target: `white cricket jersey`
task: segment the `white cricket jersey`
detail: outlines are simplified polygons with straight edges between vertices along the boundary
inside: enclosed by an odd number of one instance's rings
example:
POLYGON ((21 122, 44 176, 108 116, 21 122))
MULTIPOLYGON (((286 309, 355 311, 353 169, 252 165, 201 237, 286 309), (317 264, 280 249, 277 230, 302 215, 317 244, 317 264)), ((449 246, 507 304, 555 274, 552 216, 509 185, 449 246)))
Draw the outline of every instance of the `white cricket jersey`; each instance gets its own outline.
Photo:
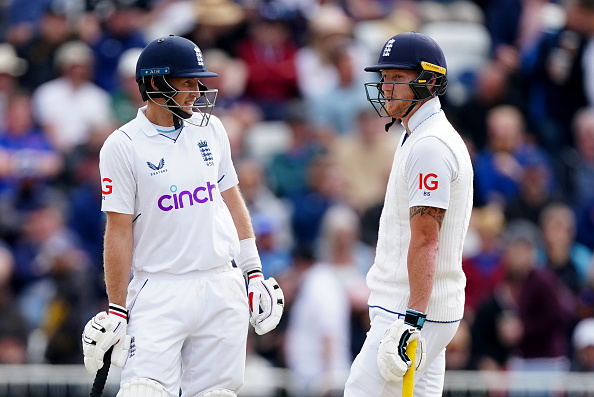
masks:
POLYGON ((102 211, 132 214, 134 219, 133 228, 134 242, 132 268, 138 271, 181 274, 196 270, 205 270, 228 263, 239 251, 239 240, 231 215, 220 193, 238 184, 238 178, 232 162, 228 137, 220 120, 212 115, 207 127, 198 127, 185 122, 177 139, 172 139, 165 134, 160 134, 145 116, 146 106, 139 110, 136 118, 112 133, 105 142, 100 153, 100 167, 103 194, 102 211))
POLYGON ((468 227, 473 201, 473 171, 470 157, 465 143, 448 121, 443 112, 438 98, 434 98, 421 106, 409 121, 410 136, 403 135, 400 147, 396 150, 381 216, 375 261, 366 278, 370 291, 369 305, 383 308, 398 313, 405 313, 410 295, 408 276, 407 258, 411 235, 410 229, 409 208, 415 206, 427 206, 446 209, 440 232, 435 281, 427 312, 427 319, 435 321, 455 321, 462 318, 465 298, 464 292, 466 279, 462 269, 462 249, 468 227))

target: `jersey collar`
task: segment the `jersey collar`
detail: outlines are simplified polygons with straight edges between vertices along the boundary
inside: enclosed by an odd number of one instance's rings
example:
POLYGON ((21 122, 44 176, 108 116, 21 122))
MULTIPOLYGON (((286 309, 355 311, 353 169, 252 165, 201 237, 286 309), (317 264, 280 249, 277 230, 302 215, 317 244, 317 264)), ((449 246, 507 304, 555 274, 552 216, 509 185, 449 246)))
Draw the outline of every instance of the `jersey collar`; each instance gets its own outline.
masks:
POLYGON ((422 105, 410 118, 408 122, 408 127, 411 132, 415 130, 419 125, 429 117, 434 114, 440 111, 441 107, 440 101, 438 97, 434 97, 422 105))
POLYGON ((146 112, 147 107, 146 105, 138 109, 137 118, 138 122, 139 120, 141 130, 148 136, 155 136, 159 134, 159 133, 154 126, 147 118, 145 114, 146 112))

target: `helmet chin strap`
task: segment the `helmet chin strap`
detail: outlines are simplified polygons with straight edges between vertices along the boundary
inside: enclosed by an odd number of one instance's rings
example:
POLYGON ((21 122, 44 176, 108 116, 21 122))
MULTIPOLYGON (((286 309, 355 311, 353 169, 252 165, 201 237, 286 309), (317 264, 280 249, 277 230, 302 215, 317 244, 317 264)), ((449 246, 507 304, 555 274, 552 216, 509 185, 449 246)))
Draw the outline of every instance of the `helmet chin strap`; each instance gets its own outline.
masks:
POLYGON ((171 105, 179 105, 171 98, 166 101, 166 109, 172 113, 173 117, 174 128, 177 130, 182 127, 183 120, 190 118, 192 116, 181 109, 171 105))

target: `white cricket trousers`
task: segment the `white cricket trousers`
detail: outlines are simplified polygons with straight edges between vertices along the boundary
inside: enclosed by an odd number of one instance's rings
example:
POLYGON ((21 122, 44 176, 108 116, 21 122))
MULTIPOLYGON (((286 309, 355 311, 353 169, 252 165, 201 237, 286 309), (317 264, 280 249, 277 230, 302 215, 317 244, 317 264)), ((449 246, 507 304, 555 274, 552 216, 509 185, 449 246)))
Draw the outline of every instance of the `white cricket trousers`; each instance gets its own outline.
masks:
POLYGON ((134 338, 129 357, 121 373, 121 385, 136 378, 151 378, 162 384, 171 397, 179 397, 180 386, 183 396, 194 397, 205 391, 213 389, 228 389, 236 391, 243 385, 246 354, 246 345, 249 321, 249 312, 245 283, 240 269, 227 264, 207 271, 197 271, 181 275, 136 272, 128 288, 127 307, 129 311, 129 323, 126 332, 134 338))
MULTIPOLYGON (((394 314, 380 308, 371 307, 370 312, 371 326, 361 351, 355 359, 351 367, 350 375, 345 386, 344 397, 397 397, 402 396, 403 382, 386 382, 379 370, 377 363, 377 353, 379 345, 386 331, 394 321, 400 318, 404 318, 403 314, 394 314)), ((414 397, 442 397, 445 368, 445 348, 456 332, 460 322, 444 323, 438 323, 426 321, 420 335, 425 339, 427 355, 427 362, 422 372, 415 372, 414 381, 414 397)))

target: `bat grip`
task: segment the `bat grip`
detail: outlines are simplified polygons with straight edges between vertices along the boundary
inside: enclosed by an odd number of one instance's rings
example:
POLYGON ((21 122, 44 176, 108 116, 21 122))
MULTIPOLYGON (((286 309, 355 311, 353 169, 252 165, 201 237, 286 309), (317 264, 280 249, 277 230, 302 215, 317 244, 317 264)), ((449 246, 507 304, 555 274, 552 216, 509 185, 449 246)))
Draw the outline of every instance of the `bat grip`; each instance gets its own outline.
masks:
POLYGON ((417 340, 415 339, 409 343, 407 347, 406 352, 409 358, 412 362, 411 366, 405 374, 403 381, 403 392, 402 397, 413 397, 414 376, 415 370, 415 358, 417 346, 417 340))
POLYGON ((97 372, 90 393, 90 397, 101 397, 105 386, 109 371, 111 363, 111 358, 113 346, 108 349, 104 355, 103 362, 103 366, 97 372))

